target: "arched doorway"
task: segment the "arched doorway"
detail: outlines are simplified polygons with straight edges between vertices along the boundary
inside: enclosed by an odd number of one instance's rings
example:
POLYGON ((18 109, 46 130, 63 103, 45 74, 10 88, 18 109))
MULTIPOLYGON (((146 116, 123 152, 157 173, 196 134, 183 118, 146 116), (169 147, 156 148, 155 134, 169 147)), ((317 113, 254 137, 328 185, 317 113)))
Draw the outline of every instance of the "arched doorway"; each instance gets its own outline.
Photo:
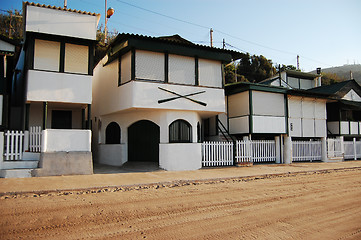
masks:
POLYGON ((134 123, 128 128, 128 161, 153 162, 159 162, 159 150, 160 134, 160 130, 159 126, 152 122, 147 120, 141 120, 134 123))

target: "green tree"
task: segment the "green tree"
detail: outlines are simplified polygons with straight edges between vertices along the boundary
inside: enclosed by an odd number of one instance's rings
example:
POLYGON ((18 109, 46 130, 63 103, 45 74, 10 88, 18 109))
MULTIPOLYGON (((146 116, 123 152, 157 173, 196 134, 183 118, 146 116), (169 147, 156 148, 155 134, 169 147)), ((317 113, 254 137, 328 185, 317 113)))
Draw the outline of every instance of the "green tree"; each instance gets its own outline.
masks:
POLYGON ((14 40, 21 41, 23 37, 23 27, 22 25, 23 21, 21 12, 18 10, 8 10, 7 13, 0 13, 0 34, 14 40))
POLYGON ((331 73, 321 72, 322 77, 321 80, 321 84, 324 85, 329 85, 340 82, 347 80, 343 77, 341 77, 335 73, 331 73))

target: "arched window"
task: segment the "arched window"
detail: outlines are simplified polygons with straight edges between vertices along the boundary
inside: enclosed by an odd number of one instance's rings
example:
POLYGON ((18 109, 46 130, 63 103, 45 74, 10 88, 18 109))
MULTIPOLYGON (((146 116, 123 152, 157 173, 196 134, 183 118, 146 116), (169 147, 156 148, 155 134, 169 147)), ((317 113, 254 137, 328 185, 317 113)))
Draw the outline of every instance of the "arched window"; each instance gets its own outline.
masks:
POLYGON ((106 140, 106 144, 120 144, 121 136, 121 131, 119 125, 115 122, 111 122, 106 128, 106 134, 105 138, 106 140))
POLYGON ((187 121, 183 120, 177 120, 175 121, 169 125, 169 142, 172 143, 188 143, 192 142, 192 128, 190 124, 187 121))

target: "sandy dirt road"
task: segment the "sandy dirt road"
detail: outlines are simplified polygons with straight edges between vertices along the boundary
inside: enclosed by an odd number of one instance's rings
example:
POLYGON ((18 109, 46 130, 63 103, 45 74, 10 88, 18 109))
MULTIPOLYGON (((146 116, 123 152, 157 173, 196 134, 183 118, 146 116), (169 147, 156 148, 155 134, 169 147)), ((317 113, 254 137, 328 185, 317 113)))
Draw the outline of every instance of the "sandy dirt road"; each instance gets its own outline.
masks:
POLYGON ((204 181, 200 182, 144 186, 140 187, 106 188, 101 190, 64 192, 38 194, 6 195, 0 197, 0 239, 361 239, 361 168, 310 173, 287 174, 279 176, 204 181))

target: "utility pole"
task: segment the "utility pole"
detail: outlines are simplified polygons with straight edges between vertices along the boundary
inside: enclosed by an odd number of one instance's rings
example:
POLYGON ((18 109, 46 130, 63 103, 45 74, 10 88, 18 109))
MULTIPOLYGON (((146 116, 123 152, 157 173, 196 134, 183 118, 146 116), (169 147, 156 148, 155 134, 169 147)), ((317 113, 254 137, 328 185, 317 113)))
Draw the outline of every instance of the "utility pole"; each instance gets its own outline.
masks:
POLYGON ((213 30, 211 27, 210 32, 210 46, 213 47, 213 30))
POLYGON ((105 18, 105 21, 104 34, 105 32, 104 37, 104 44, 106 43, 107 33, 107 0, 105 0, 105 16, 104 14, 105 18))
POLYGON ((299 67, 299 55, 297 55, 297 70, 301 69, 299 67))
POLYGON ((64 0, 64 7, 66 10, 67 6, 67 0, 64 0))

